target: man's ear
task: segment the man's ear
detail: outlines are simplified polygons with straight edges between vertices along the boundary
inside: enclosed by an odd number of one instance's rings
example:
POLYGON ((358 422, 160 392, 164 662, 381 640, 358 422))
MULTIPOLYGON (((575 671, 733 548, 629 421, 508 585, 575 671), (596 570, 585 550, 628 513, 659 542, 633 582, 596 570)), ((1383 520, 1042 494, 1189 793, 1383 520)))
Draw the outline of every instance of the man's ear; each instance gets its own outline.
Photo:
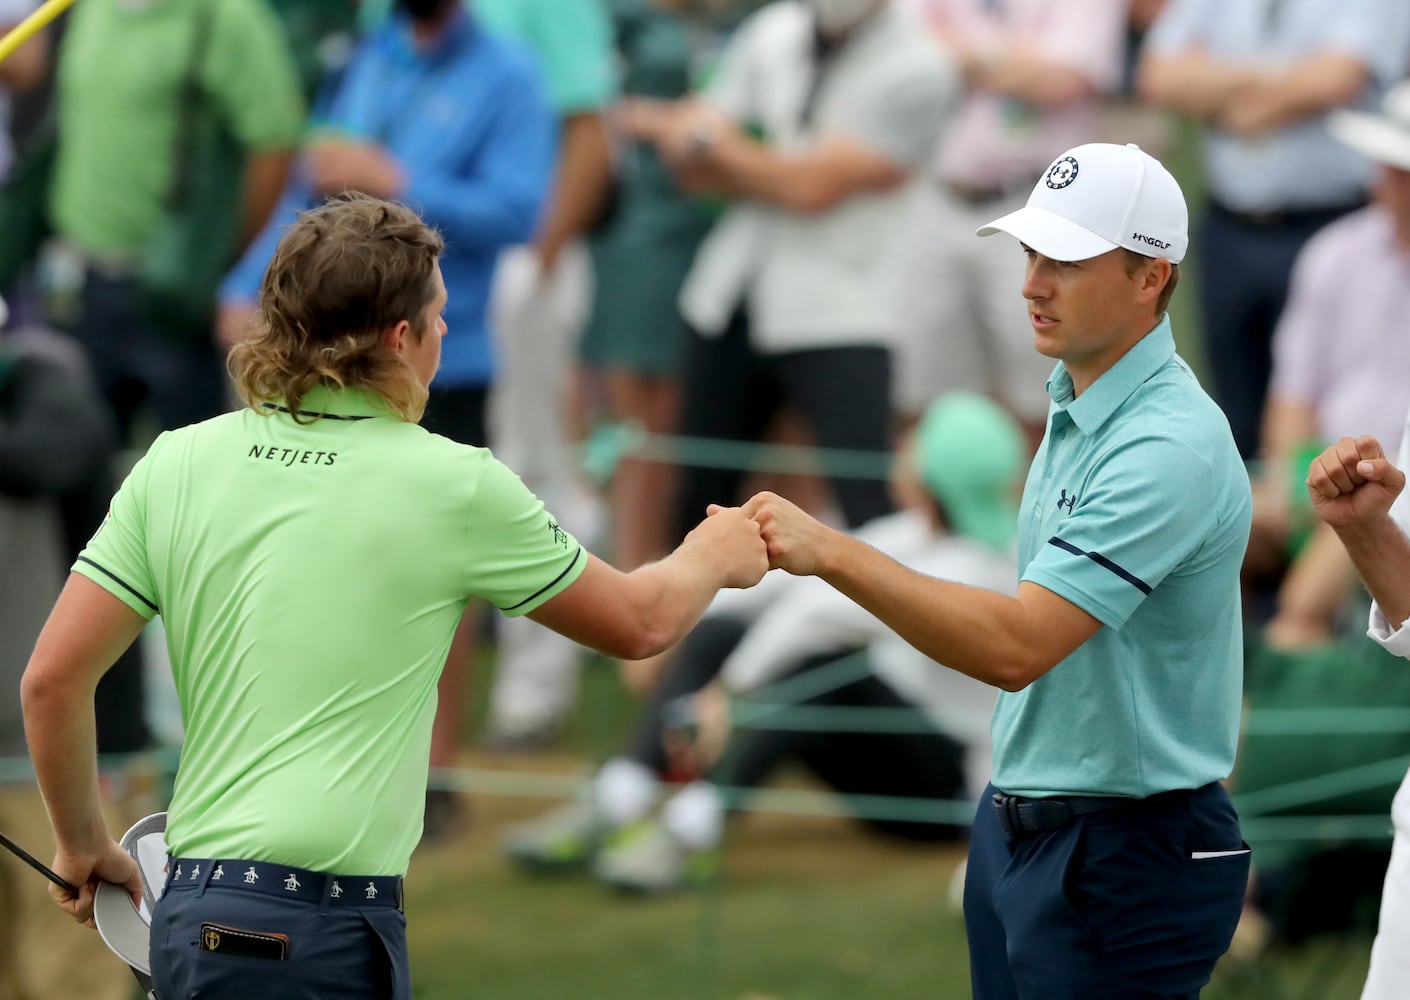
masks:
POLYGON ((1171 262, 1165 258, 1151 258, 1143 271, 1141 294, 1143 298, 1149 297, 1153 301, 1157 300, 1169 281, 1172 269, 1171 262))
POLYGON ((408 339, 411 333, 410 322, 403 320, 392 327, 385 329, 382 335, 382 341, 385 348, 391 353, 400 355, 405 352, 408 339))

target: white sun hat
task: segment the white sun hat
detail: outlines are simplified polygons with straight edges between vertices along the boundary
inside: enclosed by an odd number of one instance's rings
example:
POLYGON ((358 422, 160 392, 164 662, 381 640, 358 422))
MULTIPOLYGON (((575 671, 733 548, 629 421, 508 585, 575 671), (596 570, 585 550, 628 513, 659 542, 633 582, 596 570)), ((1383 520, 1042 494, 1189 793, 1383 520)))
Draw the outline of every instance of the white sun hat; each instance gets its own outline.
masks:
POLYGON ((94 922, 105 944, 133 969, 142 988, 150 998, 155 996, 151 980, 150 945, 150 929, 153 910, 165 887, 167 876, 167 851, 164 839, 167 814, 163 811, 141 819, 124 834, 119 844, 137 861, 142 880, 143 900, 138 907, 122 885, 100 882, 94 897, 94 922))
POLYGON ((1410 80, 1406 80, 1389 87, 1382 100, 1380 113, 1340 110, 1332 113, 1328 119, 1328 129, 1335 138, 1374 161, 1410 172, 1410 80))
POLYGON ((1094 143, 1075 147, 1055 159, 1034 188, 1025 206, 976 230, 980 237, 1005 231, 1043 256, 1060 261, 1082 261, 1121 247, 1149 257, 1162 257, 1178 265, 1188 249, 1188 210, 1180 186, 1160 162, 1134 145, 1094 143))

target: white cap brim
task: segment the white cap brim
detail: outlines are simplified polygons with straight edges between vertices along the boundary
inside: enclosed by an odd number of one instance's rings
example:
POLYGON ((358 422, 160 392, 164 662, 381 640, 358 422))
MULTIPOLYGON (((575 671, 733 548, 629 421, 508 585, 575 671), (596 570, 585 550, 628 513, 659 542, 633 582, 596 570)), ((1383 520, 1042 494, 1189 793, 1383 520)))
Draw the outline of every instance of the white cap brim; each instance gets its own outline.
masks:
POLYGON ((134 824, 121 839, 120 844, 137 862, 142 875, 144 900, 141 907, 135 906, 125 887, 100 881, 94 898, 94 922, 104 943, 129 966, 146 976, 150 976, 150 925, 152 911, 165 886, 167 857, 164 839, 166 816, 164 812, 148 816, 134 824))
POLYGON ((1376 162, 1410 171, 1410 130, 1381 116, 1368 113, 1341 110, 1334 112, 1328 118, 1328 130, 1339 141, 1376 162))
POLYGON ((1002 232, 1012 235, 1025 245, 1045 257, 1058 261, 1072 262, 1086 260, 1117 249, 1118 245, 1052 212, 1031 206, 1025 206, 978 229, 976 235, 983 237, 1002 232))

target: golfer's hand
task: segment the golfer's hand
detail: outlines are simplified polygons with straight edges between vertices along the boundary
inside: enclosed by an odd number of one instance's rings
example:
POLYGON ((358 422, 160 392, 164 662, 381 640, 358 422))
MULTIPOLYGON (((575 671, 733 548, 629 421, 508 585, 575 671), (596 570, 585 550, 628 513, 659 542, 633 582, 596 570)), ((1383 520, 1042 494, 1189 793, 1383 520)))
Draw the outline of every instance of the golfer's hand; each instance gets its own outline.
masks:
POLYGON ((770 492, 762 492, 749 499, 742 508, 747 515, 757 522, 767 549, 770 566, 798 576, 816 575, 824 564, 824 556, 835 533, 789 501, 770 492))
POLYGON ((77 921, 92 927, 94 894, 100 881, 123 885, 139 906, 142 898, 142 882, 136 862, 119 844, 110 840, 97 853, 72 853, 61 850, 57 853, 51 866, 55 873, 80 889, 78 897, 72 897, 63 889, 51 883, 49 887, 50 895, 60 907, 77 921))
POLYGON ((721 586, 740 589, 754 587, 769 569, 768 557, 757 524, 743 513, 740 508, 710 505, 706 519, 688 534, 686 541, 708 546, 707 551, 720 562, 722 573, 721 586))
POLYGON ((1323 522, 1337 529, 1353 527, 1385 516, 1403 489, 1406 481, 1405 474, 1387 459, 1378 441, 1374 437, 1343 438, 1323 451, 1311 464, 1306 482, 1316 516, 1323 522))

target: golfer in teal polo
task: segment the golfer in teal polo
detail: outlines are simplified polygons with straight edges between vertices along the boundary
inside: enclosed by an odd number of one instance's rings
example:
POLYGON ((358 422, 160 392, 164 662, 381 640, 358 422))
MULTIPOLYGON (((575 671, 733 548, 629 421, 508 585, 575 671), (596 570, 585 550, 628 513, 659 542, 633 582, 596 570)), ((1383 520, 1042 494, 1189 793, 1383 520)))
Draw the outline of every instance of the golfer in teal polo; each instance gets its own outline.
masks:
POLYGON ((168 882, 151 922, 151 971, 161 1000, 304 996, 409 999, 401 878, 419 838, 437 679, 465 603, 474 595, 615 655, 638 658, 667 646, 689 629, 721 586, 752 586, 767 568, 758 528, 737 509, 715 511, 670 557, 630 574, 619 573, 586 552, 491 453, 430 434, 417 425, 440 354, 446 293, 438 263, 443 241, 408 209, 370 198, 348 196, 305 214, 286 232, 265 275, 261 295, 262 329, 232 353, 231 370, 249 408, 162 435, 124 482, 104 523, 83 553, 38 642, 22 683, 27 736, 58 844, 53 868, 84 891, 59 905, 86 922, 98 879, 137 886, 133 862, 109 837, 98 809, 92 693, 101 675, 155 614, 163 618, 187 736, 167 822, 168 882))
POLYGON ((1226 420, 1174 349, 1167 307, 1188 242, 1186 204, 1177 183, 1157 161, 1133 146, 1093 144, 1074 148, 1053 162, 1023 208, 979 231, 1015 235, 1029 260, 1023 289, 1038 351, 1058 362, 1047 384, 1052 400, 1046 434, 1028 475, 1019 521, 1021 581, 1015 598, 921 576, 811 519, 777 496, 762 493, 744 506, 760 523, 773 565, 821 577, 871 611, 935 661, 1002 688, 993 720, 995 774, 973 826, 964 900, 976 1000, 1107 1000, 1197 997, 1231 938, 1239 915, 1251 859, 1222 781, 1232 771, 1237 740, 1242 672, 1239 572, 1251 523, 1250 487, 1226 420))

